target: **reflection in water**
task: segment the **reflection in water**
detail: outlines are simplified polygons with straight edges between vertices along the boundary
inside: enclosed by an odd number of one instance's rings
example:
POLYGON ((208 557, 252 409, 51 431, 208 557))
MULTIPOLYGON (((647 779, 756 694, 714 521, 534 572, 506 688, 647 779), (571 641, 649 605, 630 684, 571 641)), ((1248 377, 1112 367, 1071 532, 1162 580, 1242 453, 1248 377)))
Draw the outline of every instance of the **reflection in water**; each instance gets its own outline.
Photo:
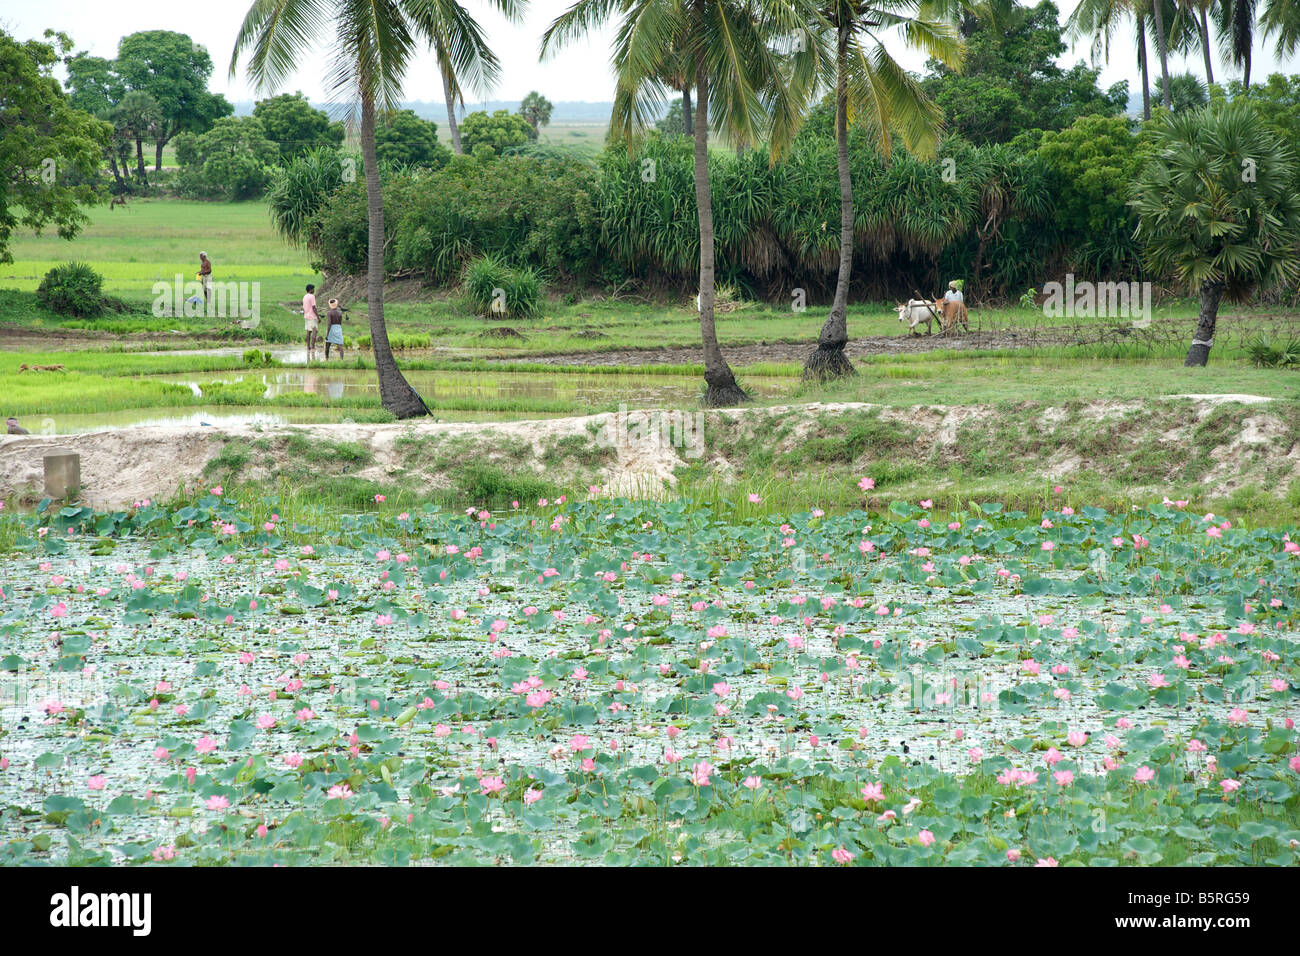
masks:
MULTIPOLYGON (((411 371, 404 372, 408 381, 429 401, 443 406, 434 410, 434 418, 446 421, 484 421, 563 417, 591 410, 652 407, 687 409, 699 408, 702 382, 695 376, 639 374, 593 374, 534 372, 411 371)), ((337 422, 357 416, 355 408, 321 406, 281 407, 216 406, 217 410, 191 409, 139 409, 88 415, 60 415, 53 426, 56 433, 82 432, 134 425, 171 425, 193 427, 257 424, 272 425, 337 422)), ((201 396, 203 388, 215 382, 261 384, 266 398, 295 393, 311 393, 331 402, 379 394, 374 370, 312 367, 208 374, 161 374, 141 378, 183 384, 201 396)), ((758 398, 776 398, 787 394, 797 385, 797 379, 765 376, 747 380, 744 385, 758 398)))

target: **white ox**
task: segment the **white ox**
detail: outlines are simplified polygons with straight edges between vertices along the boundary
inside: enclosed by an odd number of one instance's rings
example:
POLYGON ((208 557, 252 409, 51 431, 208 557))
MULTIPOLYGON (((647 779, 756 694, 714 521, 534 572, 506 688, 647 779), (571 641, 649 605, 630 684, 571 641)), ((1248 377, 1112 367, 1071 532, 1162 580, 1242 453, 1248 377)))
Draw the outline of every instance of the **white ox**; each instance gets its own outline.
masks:
POLYGON ((926 334, 932 334, 932 323, 937 318, 933 301, 911 299, 905 304, 898 304, 897 309, 899 321, 907 323, 909 332, 915 330, 920 323, 926 323, 926 334))

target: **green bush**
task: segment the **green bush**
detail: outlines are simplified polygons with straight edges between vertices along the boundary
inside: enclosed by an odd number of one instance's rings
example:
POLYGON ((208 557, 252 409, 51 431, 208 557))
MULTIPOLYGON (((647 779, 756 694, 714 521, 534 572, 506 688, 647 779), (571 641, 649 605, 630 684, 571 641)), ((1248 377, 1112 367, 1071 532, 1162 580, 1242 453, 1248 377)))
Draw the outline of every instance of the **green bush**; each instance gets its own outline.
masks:
POLYGON ((42 279, 37 290, 38 301, 47 308, 60 314, 82 318, 100 316, 105 310, 106 304, 102 289, 103 278, 87 264, 79 262, 69 262, 50 269, 42 279))
POLYGON ((465 268, 462 280, 463 288, 477 314, 495 318, 526 318, 534 316, 540 311, 543 284, 540 274, 530 267, 512 268, 502 259, 494 255, 485 255, 472 260, 465 268))

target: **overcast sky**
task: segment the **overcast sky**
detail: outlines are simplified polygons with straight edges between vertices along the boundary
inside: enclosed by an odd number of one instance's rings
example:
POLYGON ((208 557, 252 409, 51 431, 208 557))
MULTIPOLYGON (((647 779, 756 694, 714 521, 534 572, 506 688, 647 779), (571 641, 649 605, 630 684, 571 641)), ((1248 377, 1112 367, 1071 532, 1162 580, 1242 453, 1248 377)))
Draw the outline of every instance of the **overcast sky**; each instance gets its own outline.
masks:
MULTIPOLYGON (((103 0, 22 0, 16 13, 11 0, 0 6, 0 25, 21 39, 34 38, 50 27, 69 33, 79 48, 104 57, 114 57, 119 38, 130 33, 154 28, 186 33, 207 47, 216 65, 211 87, 234 101, 260 98, 242 72, 233 79, 227 76, 232 44, 249 3, 245 0, 126 0, 122 3, 103 0)), ((608 65, 610 30, 586 42, 574 44, 546 63, 538 63, 539 35, 573 0, 532 0, 525 24, 514 27, 472 0, 464 2, 479 19, 503 65, 503 80, 491 98, 516 101, 535 88, 554 101, 611 101, 614 87, 608 65)), ((1111 49, 1111 62, 1101 72, 1102 87, 1127 78, 1133 91, 1139 87, 1132 29, 1116 36, 1111 49)), ((408 99, 442 101, 443 95, 429 53, 413 61, 405 86, 408 99)), ((284 91, 302 90, 313 100, 326 100, 321 62, 329 38, 324 38, 312 55, 304 57, 304 67, 284 91)), ((1261 79, 1272 72, 1298 72, 1300 63, 1296 56, 1281 64, 1262 40, 1257 40, 1253 77, 1261 79)), ((894 36, 885 42, 910 70, 922 71, 924 58, 906 51, 901 40, 894 36)), ((1172 56, 1170 69, 1179 73, 1187 69, 1202 77, 1203 69, 1199 52, 1190 58, 1172 56)), ((1081 44, 1062 58, 1066 66, 1089 55, 1087 44, 1081 44)), ((1237 74, 1224 69, 1221 58, 1214 56, 1216 79, 1237 74)), ((1064 20, 1079 0, 1057 0, 1064 20)))

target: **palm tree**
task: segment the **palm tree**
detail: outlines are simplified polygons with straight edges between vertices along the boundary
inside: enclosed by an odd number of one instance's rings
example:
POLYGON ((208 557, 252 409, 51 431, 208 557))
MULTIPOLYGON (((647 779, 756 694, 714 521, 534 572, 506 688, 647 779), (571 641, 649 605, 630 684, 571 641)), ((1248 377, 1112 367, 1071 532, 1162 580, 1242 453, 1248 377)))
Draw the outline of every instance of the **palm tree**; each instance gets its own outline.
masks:
POLYGON ((923 156, 933 154, 942 113, 884 47, 879 34, 887 29, 900 29, 910 44, 951 66, 959 67, 965 49, 955 27, 939 21, 932 4, 922 1, 916 17, 907 14, 917 4, 908 0, 832 0, 820 11, 834 37, 835 126, 837 167, 841 199, 839 267, 832 309, 819 334, 818 347, 805 362, 804 377, 824 380, 856 373, 844 352, 847 339, 847 303, 852 266, 855 225, 847 130, 850 112, 867 117, 885 155, 892 151, 891 130, 898 129, 908 149, 923 156))
POLYGON ((1217 15, 1220 0, 1178 0, 1179 6, 1178 15, 1180 20, 1185 19, 1190 22, 1190 27, 1195 33, 1195 44, 1202 51, 1207 86, 1214 83, 1211 49, 1212 45, 1209 32, 1209 17, 1212 12, 1217 15))
POLYGON ((1224 298, 1241 301, 1257 286, 1293 281, 1300 270, 1296 249, 1300 246, 1300 170, 1293 152, 1260 119, 1251 101, 1241 99, 1162 117, 1153 130, 1155 153, 1135 182, 1131 202, 1139 216, 1135 236, 1143 246, 1144 257, 1155 272, 1172 273, 1200 294, 1200 309, 1195 335, 1184 365, 1205 366, 1214 336, 1219 303, 1224 298))
MULTIPOLYGON (((453 0, 414 0, 410 4, 415 22, 423 33, 429 37, 442 81, 448 116, 448 125, 454 152, 463 153, 455 109, 457 104, 464 106, 464 92, 467 88, 474 95, 484 95, 496 85, 500 74, 500 63, 488 45, 482 29, 465 8, 453 0)), ((528 0, 488 0, 488 5, 497 10, 512 23, 521 23, 528 0)))
POLYGON ((1266 8, 1259 21, 1266 37, 1276 35, 1275 50, 1279 58, 1291 56, 1300 44, 1300 0, 1266 0, 1266 8))
POLYGON ((610 129, 610 140, 629 140, 663 114, 668 87, 663 78, 671 71, 670 56, 679 54, 696 93, 694 128, 694 181, 699 237, 699 311, 705 361, 705 404, 717 408, 747 401, 719 347, 714 318, 715 280, 714 230, 708 160, 709 113, 734 144, 751 145, 768 133, 775 150, 790 142, 800 120, 803 97, 814 85, 818 68, 816 43, 804 43, 802 55, 787 58, 768 41, 781 34, 812 38, 808 25, 816 11, 797 0, 578 0, 550 25, 542 39, 541 56, 615 18, 621 19, 611 55, 617 81, 610 129))
POLYGON ((1242 90, 1249 90, 1256 14, 1256 0, 1220 0, 1218 11, 1218 26, 1220 37, 1220 45, 1226 59, 1243 69, 1242 90))
POLYGON ((401 419, 428 414, 427 406, 398 370, 389 344, 383 312, 384 247, 385 229, 375 135, 376 109, 394 110, 399 101, 405 68, 414 52, 420 27, 415 15, 428 0, 255 0, 242 23, 231 57, 230 74, 235 75, 240 54, 249 51, 247 70, 261 92, 272 92, 291 77, 303 53, 317 36, 335 35, 330 82, 334 95, 356 96, 360 101, 360 132, 368 211, 367 301, 370 332, 383 407, 401 419))
POLYGON ((1147 52, 1148 24, 1153 29, 1160 67, 1163 106, 1172 108, 1169 90, 1168 51, 1172 48, 1182 51, 1187 49, 1190 26, 1186 17, 1179 20, 1179 8, 1175 6, 1175 0, 1082 0, 1067 19, 1067 30, 1073 38, 1088 37, 1092 43, 1092 57, 1095 62, 1109 59, 1109 45, 1111 38, 1123 22, 1131 17, 1135 21, 1137 49, 1140 70, 1145 120, 1151 117, 1149 66, 1147 52))

